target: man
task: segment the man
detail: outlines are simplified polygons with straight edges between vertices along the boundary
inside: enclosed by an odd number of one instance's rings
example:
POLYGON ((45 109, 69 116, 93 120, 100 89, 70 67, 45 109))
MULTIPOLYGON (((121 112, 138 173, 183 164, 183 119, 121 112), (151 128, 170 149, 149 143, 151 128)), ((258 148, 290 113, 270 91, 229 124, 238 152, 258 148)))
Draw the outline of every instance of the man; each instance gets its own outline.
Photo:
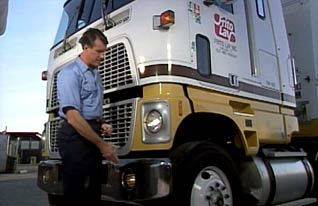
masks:
POLYGON ((110 136, 112 132, 112 126, 102 122, 102 118, 103 90, 99 73, 97 67, 104 58, 104 54, 108 41, 101 31, 96 29, 88 29, 79 40, 83 50, 79 57, 73 62, 60 71, 57 80, 57 84, 59 107, 59 114, 64 120, 59 129, 58 134, 60 149, 63 165, 63 185, 65 201, 66 205, 100 205, 101 191, 100 177, 102 157, 116 163, 119 161, 115 153, 117 147, 102 140, 98 134, 101 132, 106 136, 110 136))

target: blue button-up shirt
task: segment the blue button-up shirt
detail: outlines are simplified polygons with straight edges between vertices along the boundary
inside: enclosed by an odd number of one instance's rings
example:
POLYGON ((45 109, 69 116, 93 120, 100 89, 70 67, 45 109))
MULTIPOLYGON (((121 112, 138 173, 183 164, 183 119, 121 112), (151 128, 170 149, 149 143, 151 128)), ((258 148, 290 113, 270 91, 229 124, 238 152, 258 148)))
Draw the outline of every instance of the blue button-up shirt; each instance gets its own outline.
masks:
POLYGON ((63 111, 63 108, 68 107, 72 107, 79 111, 83 118, 87 120, 97 119, 102 118, 103 111, 102 107, 103 101, 103 90, 100 75, 98 69, 94 69, 90 68, 78 57, 73 62, 61 70, 58 75, 57 80, 57 85, 59 108, 59 115, 64 118, 67 118, 63 111))

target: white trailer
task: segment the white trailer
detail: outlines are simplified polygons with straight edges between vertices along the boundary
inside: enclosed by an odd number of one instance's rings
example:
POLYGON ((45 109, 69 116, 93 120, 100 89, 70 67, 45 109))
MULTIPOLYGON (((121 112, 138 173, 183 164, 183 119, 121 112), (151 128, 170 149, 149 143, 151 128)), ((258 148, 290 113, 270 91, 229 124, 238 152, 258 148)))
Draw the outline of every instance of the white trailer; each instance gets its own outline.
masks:
POLYGON ((9 135, 5 133, 0 133, 0 173, 3 172, 14 172, 17 155, 18 151, 17 149, 18 149, 17 145, 18 145, 17 141, 10 141, 10 135, 9 135))
MULTIPOLYGON (((318 9, 318 1, 312 0, 283 0, 284 15, 287 29, 291 53, 295 60, 297 79, 298 83, 296 89, 297 115, 301 125, 308 124, 303 127, 309 127, 313 128, 318 126, 318 48, 318 27, 317 23, 318 15, 317 11, 318 9)), ((312 134, 309 136, 318 135, 318 133, 314 133, 312 129, 312 134)), ((301 130, 300 132, 306 132, 301 130)))
POLYGON ((0 172, 4 172, 6 171, 7 159, 8 136, 3 134, 0 134, 0 172))

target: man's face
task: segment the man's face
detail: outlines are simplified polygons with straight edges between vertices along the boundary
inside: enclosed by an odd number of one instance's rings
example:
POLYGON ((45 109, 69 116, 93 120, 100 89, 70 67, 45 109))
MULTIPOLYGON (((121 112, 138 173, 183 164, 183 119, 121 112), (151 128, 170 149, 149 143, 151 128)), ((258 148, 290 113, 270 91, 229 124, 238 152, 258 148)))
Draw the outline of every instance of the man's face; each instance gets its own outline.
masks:
POLYGON ((94 68, 99 66, 101 62, 104 58, 104 53, 106 50, 106 46, 101 40, 97 38, 94 42, 94 44, 91 48, 85 45, 84 48, 83 54, 84 54, 86 58, 85 58, 87 62, 85 62, 90 68, 94 68))

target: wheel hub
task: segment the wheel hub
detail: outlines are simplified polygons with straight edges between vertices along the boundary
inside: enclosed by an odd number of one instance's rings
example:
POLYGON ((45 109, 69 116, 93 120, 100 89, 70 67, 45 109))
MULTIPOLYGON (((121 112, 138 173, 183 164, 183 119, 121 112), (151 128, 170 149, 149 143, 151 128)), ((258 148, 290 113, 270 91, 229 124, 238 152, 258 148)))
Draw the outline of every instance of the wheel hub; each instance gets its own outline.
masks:
POLYGON ((222 182, 217 180, 213 180, 208 188, 207 187, 206 194, 206 198, 209 202, 209 205, 216 205, 220 206, 224 205, 224 200, 229 198, 229 196, 227 193, 226 187, 222 182))
POLYGON ((211 167, 204 168, 198 175, 195 180, 191 196, 191 206, 233 206, 233 201, 231 187, 228 180, 225 175, 221 170, 216 167, 209 166, 211 167))

